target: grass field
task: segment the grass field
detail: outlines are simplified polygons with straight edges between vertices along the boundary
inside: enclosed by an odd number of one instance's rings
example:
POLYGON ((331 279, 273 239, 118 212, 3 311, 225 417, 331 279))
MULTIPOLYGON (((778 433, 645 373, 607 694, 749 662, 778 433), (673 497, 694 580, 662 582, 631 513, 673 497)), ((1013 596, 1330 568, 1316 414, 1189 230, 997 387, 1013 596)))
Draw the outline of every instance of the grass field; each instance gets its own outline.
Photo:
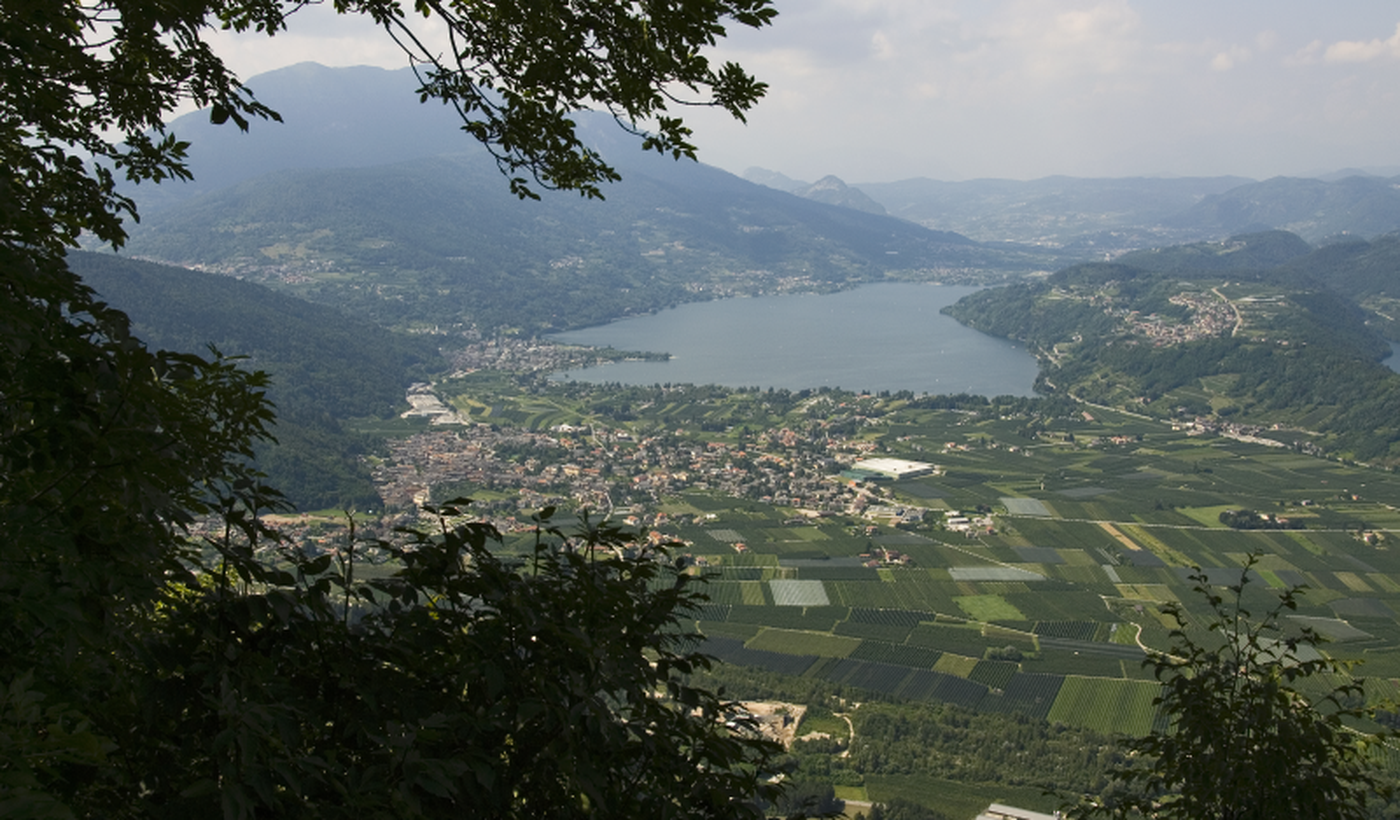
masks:
POLYGON ((862 643, 859 639, 820 633, 769 628, 765 628, 745 644, 746 648, 798 655, 815 655, 823 657, 846 658, 862 643))
POLYGON ((1144 735, 1151 729, 1155 711, 1152 701, 1158 690, 1156 683, 1124 680, 1112 680, 1071 675, 1067 677, 1048 715, 1048 720, 1079 726, 1108 734, 1144 735))
POLYGON ((1000 595, 955 596, 954 601, 969 617, 981 621, 1022 621, 1027 619, 1019 610, 1000 595))
POLYGON ((938 660, 933 667, 934 671, 940 672, 964 678, 968 678, 979 663, 978 658, 967 657, 945 652, 938 660))

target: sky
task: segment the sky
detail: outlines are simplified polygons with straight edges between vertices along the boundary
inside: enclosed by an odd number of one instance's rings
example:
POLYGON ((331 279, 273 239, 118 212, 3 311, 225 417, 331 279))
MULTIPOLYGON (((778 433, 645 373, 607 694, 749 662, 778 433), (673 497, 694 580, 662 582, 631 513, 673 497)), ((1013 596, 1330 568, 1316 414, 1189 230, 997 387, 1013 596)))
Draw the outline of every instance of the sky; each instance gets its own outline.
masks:
MULTIPOLYGON (((918 177, 938 179, 1235 175, 1256 178, 1312 175, 1348 168, 1400 169, 1400 5, 1369 0, 1063 0, 777 0, 775 24, 757 31, 739 27, 714 49, 713 59, 737 61, 771 88, 743 125, 716 111, 686 110, 703 162, 737 173, 756 166, 807 181, 834 174, 849 183, 887 182, 918 177)), ((293 15, 287 31, 273 38, 220 32, 211 40, 216 51, 243 78, 308 59, 332 66, 367 65, 401 69, 407 61, 383 32, 364 20, 338 17, 325 7, 310 7, 293 15)))

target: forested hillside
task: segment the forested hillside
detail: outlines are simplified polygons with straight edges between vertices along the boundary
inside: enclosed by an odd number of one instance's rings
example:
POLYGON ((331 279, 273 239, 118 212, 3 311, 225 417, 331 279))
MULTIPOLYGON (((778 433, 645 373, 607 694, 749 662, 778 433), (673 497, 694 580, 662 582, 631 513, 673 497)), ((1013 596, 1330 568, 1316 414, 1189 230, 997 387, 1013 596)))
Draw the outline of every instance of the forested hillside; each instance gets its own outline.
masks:
POLYGON ((364 167, 443 154, 483 150, 463 132, 455 112, 445 105, 423 105, 413 91, 419 85, 410 68, 392 71, 370 66, 332 68, 311 62, 303 62, 250 77, 247 83, 259 100, 281 114, 282 122, 244 131, 214 124, 206 112, 195 112, 175 118, 170 127, 174 134, 190 143, 188 164, 194 178, 188 181, 170 180, 158 185, 128 185, 126 191, 138 201, 143 218, 193 198, 258 176, 288 170, 364 167))
POLYGON ((122 258, 111 254, 72 253, 70 264, 103 298, 132 317, 136 334, 152 347, 200 353, 212 345, 225 354, 247 356, 246 366, 267 371, 274 378, 268 395, 277 407, 276 445, 264 444, 258 449, 258 461, 273 483, 303 510, 348 505, 371 510, 381 505, 362 459, 369 451, 370 441, 341 427, 346 418, 391 417, 404 403, 405 388, 415 380, 442 369, 435 338, 394 334, 368 322, 352 320, 342 313, 233 278, 122 258))
POLYGON ((1074 266, 1037 283, 975 293, 948 310, 957 319, 986 332, 1019 339, 1037 347, 1043 363, 1041 389, 1067 392, 1084 400, 1175 417, 1211 417, 1232 422, 1296 427, 1312 447, 1366 461, 1395 462, 1400 456, 1400 377, 1379 362, 1391 351, 1383 336, 1395 326, 1383 310, 1400 279, 1400 260, 1393 237, 1310 250, 1296 235, 1268 231, 1229 240, 1124 255, 1117 263, 1074 266))

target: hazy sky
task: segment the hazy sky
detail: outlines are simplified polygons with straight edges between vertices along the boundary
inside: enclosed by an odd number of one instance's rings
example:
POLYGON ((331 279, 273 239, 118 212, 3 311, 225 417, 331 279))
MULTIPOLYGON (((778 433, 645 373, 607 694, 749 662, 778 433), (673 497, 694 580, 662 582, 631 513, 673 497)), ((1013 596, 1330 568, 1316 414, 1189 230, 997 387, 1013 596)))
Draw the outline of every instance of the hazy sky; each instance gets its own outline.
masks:
MULTIPOLYGON (((702 160, 737 173, 756 165, 809 181, 832 173, 851 183, 889 181, 919 176, 938 178, 1169 175, 1236 175, 1263 178, 1368 166, 1400 166, 1400 6, 1374 0, 1083 0, 777 0, 778 18, 769 29, 735 31, 715 56, 738 61, 772 87, 745 127, 708 112, 691 113, 702 160)), ((294 16, 288 32, 270 40, 253 35, 218 34, 215 48, 244 77, 307 59, 330 65, 369 64, 397 68, 407 63, 382 32, 360 20, 343 20, 315 7, 294 16)))

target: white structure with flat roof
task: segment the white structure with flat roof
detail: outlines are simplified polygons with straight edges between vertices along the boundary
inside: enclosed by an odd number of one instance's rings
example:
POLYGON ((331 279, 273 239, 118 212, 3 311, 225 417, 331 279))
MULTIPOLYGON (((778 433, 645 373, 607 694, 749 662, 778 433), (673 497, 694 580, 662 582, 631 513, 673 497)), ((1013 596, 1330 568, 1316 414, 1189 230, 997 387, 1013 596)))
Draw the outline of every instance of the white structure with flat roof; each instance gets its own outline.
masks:
POLYGON ((1000 804, 993 803, 982 813, 977 816, 976 820, 1061 820, 1062 816, 1058 811, 1052 815, 1027 810, 1000 804))
POLYGON ((851 469, 880 475, 896 480, 904 478, 910 478, 933 474, 937 471, 936 465, 922 462, 891 458, 872 458, 858 461, 851 465, 851 469))

